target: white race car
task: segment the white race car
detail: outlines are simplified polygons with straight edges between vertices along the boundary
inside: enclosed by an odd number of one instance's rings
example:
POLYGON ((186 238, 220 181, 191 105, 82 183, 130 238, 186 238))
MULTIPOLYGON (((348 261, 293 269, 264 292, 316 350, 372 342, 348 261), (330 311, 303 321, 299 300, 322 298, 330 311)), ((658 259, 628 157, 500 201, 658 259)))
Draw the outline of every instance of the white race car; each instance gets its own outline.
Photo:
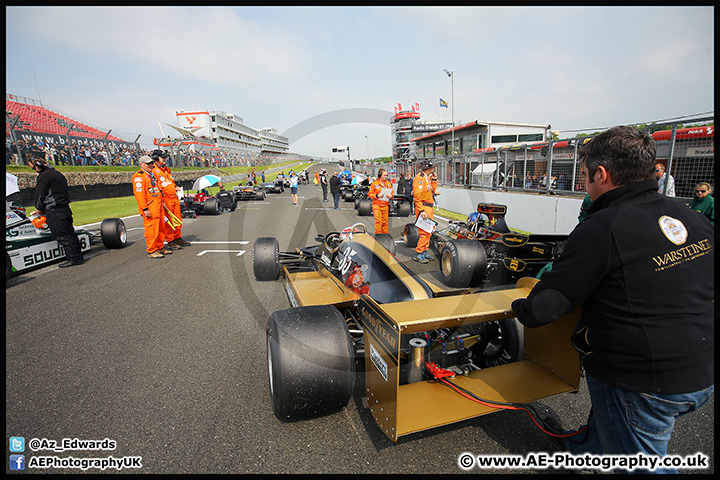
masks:
MULTIPOLYGON (((23 271, 49 264, 66 257, 65 249, 53 237, 49 229, 38 221, 40 229, 33 224, 31 218, 25 218, 22 211, 12 208, 6 199, 6 263, 5 272, 6 278, 23 271)), ((124 222, 118 218, 108 218, 101 223, 100 231, 96 232, 81 228, 74 228, 80 242, 82 253, 90 250, 92 242, 99 236, 106 248, 111 249, 123 248, 127 243, 127 232, 124 222)))

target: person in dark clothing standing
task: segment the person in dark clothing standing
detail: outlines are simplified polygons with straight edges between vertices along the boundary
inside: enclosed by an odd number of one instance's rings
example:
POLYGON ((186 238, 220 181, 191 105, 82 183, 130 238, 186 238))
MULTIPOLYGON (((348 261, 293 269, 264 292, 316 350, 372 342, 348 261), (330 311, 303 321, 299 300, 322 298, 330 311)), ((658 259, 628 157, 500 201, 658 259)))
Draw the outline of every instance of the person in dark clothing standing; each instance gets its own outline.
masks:
POLYGON ((339 209, 339 203, 341 187, 341 181, 338 176, 338 172, 334 172, 329 182, 330 186, 330 191, 333 197, 334 203, 334 209, 339 209))
POLYGON ((328 202, 327 198, 328 188, 327 172, 324 168, 320 171, 319 178, 319 182, 322 189, 323 195, 323 202, 328 202))
MULTIPOLYGON (((696 410, 706 403, 714 387, 714 321, 713 308, 714 286, 714 238, 712 224, 682 203, 658 193, 654 176, 656 149, 652 136, 632 127, 619 126, 604 132, 583 145, 579 152, 591 204, 586 218, 574 228, 559 256, 526 298, 515 300, 512 305, 520 322, 529 328, 546 325, 580 306, 580 316, 571 339, 585 371, 593 409, 585 433, 561 439, 563 446, 575 454, 650 455, 665 456, 676 418, 696 410)), ((673 469, 655 469, 654 473, 678 473, 673 469)))
POLYGON ((44 159, 42 152, 38 152, 28 164, 34 170, 38 173, 35 191, 35 207, 39 215, 44 215, 54 238, 64 247, 67 259, 65 263, 58 265, 62 268, 84 264, 84 259, 79 240, 73 226, 72 212, 69 206, 70 200, 66 177, 53 168, 48 166, 44 159))

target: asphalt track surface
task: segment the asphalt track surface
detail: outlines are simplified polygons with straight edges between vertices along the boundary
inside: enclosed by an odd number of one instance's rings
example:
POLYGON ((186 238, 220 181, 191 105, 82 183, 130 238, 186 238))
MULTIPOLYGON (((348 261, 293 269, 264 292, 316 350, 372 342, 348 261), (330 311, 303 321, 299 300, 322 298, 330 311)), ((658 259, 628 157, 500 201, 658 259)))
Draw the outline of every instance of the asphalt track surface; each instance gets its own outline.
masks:
MULTIPOLYGON (((128 472, 163 474, 186 473, 331 473, 335 474, 568 473, 572 470, 459 468, 460 455, 525 455, 531 452, 557 452, 557 446, 521 411, 504 411, 404 437, 394 444, 379 430, 364 403, 362 374, 349 405, 336 414, 308 421, 282 423, 272 414, 266 366, 265 328, 270 312, 290 307, 281 282, 256 282, 252 272, 252 244, 258 236, 276 236, 283 251, 313 244, 314 235, 335 231, 361 221, 373 232, 373 217, 358 217, 351 203, 340 202, 340 210, 332 210, 332 201, 323 204, 320 188, 312 184, 299 186, 300 206, 293 207, 289 192, 268 195, 264 202, 242 201, 235 212, 184 220, 183 237, 194 244, 156 261, 147 257, 140 216, 126 218, 130 244, 122 250, 106 250, 101 244, 93 246, 84 265, 60 270, 56 264, 9 279, 6 291, 6 435, 35 439, 115 440, 115 450, 75 451, 25 450, 26 463, 34 456, 54 456, 60 458, 141 457, 142 468, 128 472)), ((668 453, 678 455, 704 454, 709 458, 710 468, 680 473, 714 473, 714 395, 703 409, 678 420, 668 453)), ((591 405, 584 382, 580 391, 534 402, 541 415, 556 417, 565 429, 584 424, 591 405)), ((410 260, 412 252, 399 242, 396 256, 418 273, 432 276, 439 262, 420 265, 410 260)), ((408 218, 390 218, 390 232, 398 241, 408 218)), ((48 468, 34 471, 52 473, 80 471, 48 468)))

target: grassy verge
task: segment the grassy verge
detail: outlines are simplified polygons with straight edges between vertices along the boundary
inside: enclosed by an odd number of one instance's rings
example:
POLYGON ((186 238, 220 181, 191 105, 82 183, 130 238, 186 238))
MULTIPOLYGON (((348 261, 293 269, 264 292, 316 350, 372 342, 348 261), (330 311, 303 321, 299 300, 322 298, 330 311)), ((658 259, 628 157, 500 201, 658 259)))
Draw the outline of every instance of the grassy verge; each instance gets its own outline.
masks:
MULTIPOLYGON (((138 207, 134 196, 100 199, 71 202, 71 207, 73 214, 73 221, 76 226, 100 222, 107 218, 120 218, 138 214, 138 207)), ((61 167, 57 170, 66 172, 89 171, 121 171, 126 170, 137 171, 136 167, 61 167)), ((249 173, 254 169, 257 175, 262 170, 254 167, 230 167, 223 170, 222 176, 249 173)), ((302 171, 312 163, 297 165, 292 168, 296 171, 302 171)), ((226 190, 231 190, 233 186, 238 185, 242 182, 233 182, 225 184, 226 190)), ((266 174, 266 182, 274 180, 278 173, 266 174)), ((29 167, 13 166, 15 171, 30 171, 29 167)), ((213 196, 219 191, 219 187, 212 187, 208 189, 213 196)), ((282 167, 296 162, 289 162, 285 164, 273 165, 272 168, 282 167)), ((28 214, 36 209, 31 206, 26 206, 28 214)))

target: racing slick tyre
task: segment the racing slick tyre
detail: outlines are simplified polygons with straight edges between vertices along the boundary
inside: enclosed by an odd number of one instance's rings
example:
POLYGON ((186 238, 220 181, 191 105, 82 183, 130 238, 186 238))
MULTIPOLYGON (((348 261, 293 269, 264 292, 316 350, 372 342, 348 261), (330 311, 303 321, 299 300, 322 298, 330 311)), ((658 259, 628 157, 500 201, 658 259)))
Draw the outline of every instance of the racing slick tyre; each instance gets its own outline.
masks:
POLYGON ((406 224, 403 231, 403 238, 405 246, 412 248, 416 247, 419 240, 419 234, 417 226, 413 224, 406 224))
POLYGON ((262 281, 272 281, 277 279, 280 272, 279 255, 279 248, 277 239, 270 237, 258 237, 253 246, 253 271, 257 280, 262 281))
POLYGON ((385 248, 393 255, 395 255, 395 242, 393 238, 390 234, 375 234, 374 236, 375 240, 379 243, 385 248))
POLYGON ((109 218, 102 221, 100 229, 102 242, 107 249, 117 249, 125 247, 127 244, 127 230, 123 221, 118 218, 109 218))
POLYGON ((373 216, 372 200, 368 199, 363 199, 358 202, 357 214, 360 216, 373 216))
POLYGON ((412 211, 411 204, 408 202, 403 202, 398 205, 397 210, 397 216, 400 217, 407 217, 411 215, 412 211))
POLYGON ((480 368, 496 366, 522 360, 524 335, 523 327, 516 318, 510 318, 484 324, 485 332, 485 337, 488 341, 483 350, 480 360, 480 368))
POLYGON ((268 373, 274 416, 283 421, 292 421, 316 417, 336 412, 345 407, 352 395, 355 381, 355 359, 353 346, 344 317, 335 307, 328 305, 298 307, 274 312, 268 320, 266 337, 268 373))
POLYGON ((12 264, 11 259, 9 255, 6 250, 6 258, 5 275, 5 279, 7 282, 7 279, 11 278, 13 272, 12 269, 12 264))
POLYGON ((266 198, 266 194, 264 189, 259 189, 255 191, 255 200, 263 200, 266 198))
POLYGON ((346 202, 351 202, 354 200, 354 196, 352 191, 348 191, 344 193, 343 200, 346 202))
POLYGON ((208 198, 203 202, 204 213, 207 215, 217 215, 221 213, 219 207, 219 203, 217 198, 208 198))
POLYGON ((481 242, 475 240, 465 239, 457 239, 446 242, 441 251, 440 260, 441 272, 444 282, 450 286, 456 288, 476 287, 480 285, 486 276, 487 270, 487 257, 483 246, 481 242))

